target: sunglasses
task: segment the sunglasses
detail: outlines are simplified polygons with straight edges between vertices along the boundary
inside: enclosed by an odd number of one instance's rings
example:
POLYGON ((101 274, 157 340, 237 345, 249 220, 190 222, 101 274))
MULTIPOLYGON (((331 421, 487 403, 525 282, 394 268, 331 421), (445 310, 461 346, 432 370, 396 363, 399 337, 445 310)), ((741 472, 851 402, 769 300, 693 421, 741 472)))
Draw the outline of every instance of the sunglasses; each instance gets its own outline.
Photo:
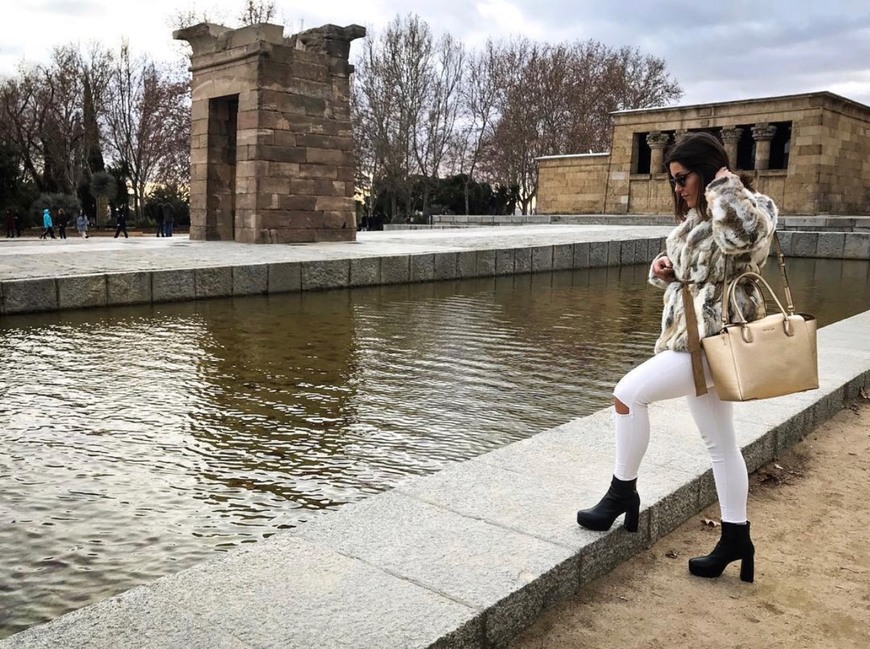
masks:
POLYGON ((688 177, 693 173, 693 170, 685 173, 675 175, 668 178, 670 184, 673 187, 677 186, 682 187, 686 187, 688 177))

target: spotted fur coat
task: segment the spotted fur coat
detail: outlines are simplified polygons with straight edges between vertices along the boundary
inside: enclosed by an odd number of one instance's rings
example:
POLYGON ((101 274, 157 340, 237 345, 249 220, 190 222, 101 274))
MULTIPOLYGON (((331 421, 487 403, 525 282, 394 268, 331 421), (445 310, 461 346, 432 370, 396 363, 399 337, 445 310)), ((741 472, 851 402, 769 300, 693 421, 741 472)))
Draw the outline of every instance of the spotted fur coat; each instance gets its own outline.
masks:
MULTIPOLYGON (((665 350, 687 351, 687 336, 681 281, 689 281, 701 339, 716 334, 721 330, 721 299, 723 283, 746 271, 758 272, 766 261, 777 222, 778 210, 770 197, 747 190, 736 176, 725 176, 709 183, 706 190, 707 219, 694 209, 690 210, 685 220, 676 227, 667 238, 665 251, 658 256, 667 255, 672 262, 677 281, 665 282, 650 274, 649 282, 665 291, 661 334, 655 345, 655 354, 665 350)), ((742 283, 736 293, 737 302, 748 321, 764 316, 764 302, 755 285, 742 283)))

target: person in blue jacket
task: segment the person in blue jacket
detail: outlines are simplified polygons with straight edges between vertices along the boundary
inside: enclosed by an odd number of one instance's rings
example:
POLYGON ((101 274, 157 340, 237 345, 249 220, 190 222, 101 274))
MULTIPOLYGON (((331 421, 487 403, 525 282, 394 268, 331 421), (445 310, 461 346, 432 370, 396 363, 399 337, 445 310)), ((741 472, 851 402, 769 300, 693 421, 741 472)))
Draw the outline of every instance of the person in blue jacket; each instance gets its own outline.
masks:
POLYGON ((45 208, 43 211, 43 223, 44 229, 39 238, 41 239, 46 238, 49 234, 53 240, 56 238, 53 231, 53 223, 49 208, 45 208))

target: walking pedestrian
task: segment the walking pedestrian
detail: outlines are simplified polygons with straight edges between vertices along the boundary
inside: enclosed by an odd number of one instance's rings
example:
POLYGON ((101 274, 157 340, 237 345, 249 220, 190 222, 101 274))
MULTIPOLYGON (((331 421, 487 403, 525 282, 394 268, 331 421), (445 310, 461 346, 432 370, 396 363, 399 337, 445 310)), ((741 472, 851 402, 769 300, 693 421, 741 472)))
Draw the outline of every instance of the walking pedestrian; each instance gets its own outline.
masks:
POLYGON ((164 203, 158 203, 155 207, 156 236, 161 237, 165 236, 164 229, 164 213, 163 215, 164 203))
POLYGON ((69 222, 69 218, 64 209, 63 208, 59 208, 57 216, 57 222, 59 233, 59 239, 66 239, 66 228, 69 222))
POLYGON ((117 225, 114 238, 117 238, 122 231, 126 239, 128 238, 127 227, 127 217, 126 213, 127 209, 125 205, 122 205, 118 207, 116 219, 117 225))
POLYGON ((174 221, 174 209, 170 201, 168 200, 164 202, 162 207, 164 223, 164 237, 170 237, 173 235, 174 221))
POLYGON ((54 234, 52 218, 50 212, 49 208, 44 208, 43 213, 43 231, 39 238, 42 239, 46 239, 50 235, 52 239, 56 238, 54 234))
POLYGON ((76 227, 81 237, 86 239, 89 238, 88 231, 88 219, 83 210, 81 210, 76 220, 76 227))
MULTIPOLYGON (((661 334, 655 346, 655 356, 630 371, 614 388, 615 464, 610 488, 597 506, 577 512, 577 523, 590 530, 607 531, 619 515, 625 514, 624 526, 628 532, 637 532, 640 500, 636 487, 639 469, 650 438, 649 403, 685 396, 690 412, 711 455, 713 476, 721 511, 721 539, 710 554, 688 560, 689 573, 704 578, 718 577, 729 563, 740 560, 742 581, 754 581, 754 547, 747 518, 748 471, 736 437, 733 404, 719 398, 704 355, 695 364, 691 350, 692 330, 702 338, 718 334, 722 325, 721 291, 732 279, 747 271, 759 272, 768 255, 779 212, 771 199, 752 190, 751 179, 731 173, 727 153, 718 138, 706 132, 682 135, 665 156, 677 224, 667 239, 666 248, 650 266, 649 282, 665 291, 661 334)), ((764 315, 764 303, 754 282, 736 288, 732 302, 749 322, 764 315)))
POLYGON ((13 213, 11 209, 7 209, 5 215, 6 238, 14 238, 15 232, 15 218, 13 213))

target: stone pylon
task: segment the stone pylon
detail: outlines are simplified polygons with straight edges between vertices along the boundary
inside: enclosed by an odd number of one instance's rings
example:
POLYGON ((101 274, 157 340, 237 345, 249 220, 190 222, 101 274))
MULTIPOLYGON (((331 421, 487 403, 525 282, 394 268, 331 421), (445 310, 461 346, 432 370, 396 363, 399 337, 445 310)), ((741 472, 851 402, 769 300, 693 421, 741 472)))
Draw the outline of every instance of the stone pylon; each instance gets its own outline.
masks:
POLYGON ((207 22, 173 32, 174 38, 191 43, 191 239, 259 243, 355 240, 354 155, 351 124, 349 77, 354 67, 348 63, 350 41, 365 36, 365 28, 355 25, 344 27, 327 25, 284 38, 282 25, 258 24, 234 30, 207 22))

